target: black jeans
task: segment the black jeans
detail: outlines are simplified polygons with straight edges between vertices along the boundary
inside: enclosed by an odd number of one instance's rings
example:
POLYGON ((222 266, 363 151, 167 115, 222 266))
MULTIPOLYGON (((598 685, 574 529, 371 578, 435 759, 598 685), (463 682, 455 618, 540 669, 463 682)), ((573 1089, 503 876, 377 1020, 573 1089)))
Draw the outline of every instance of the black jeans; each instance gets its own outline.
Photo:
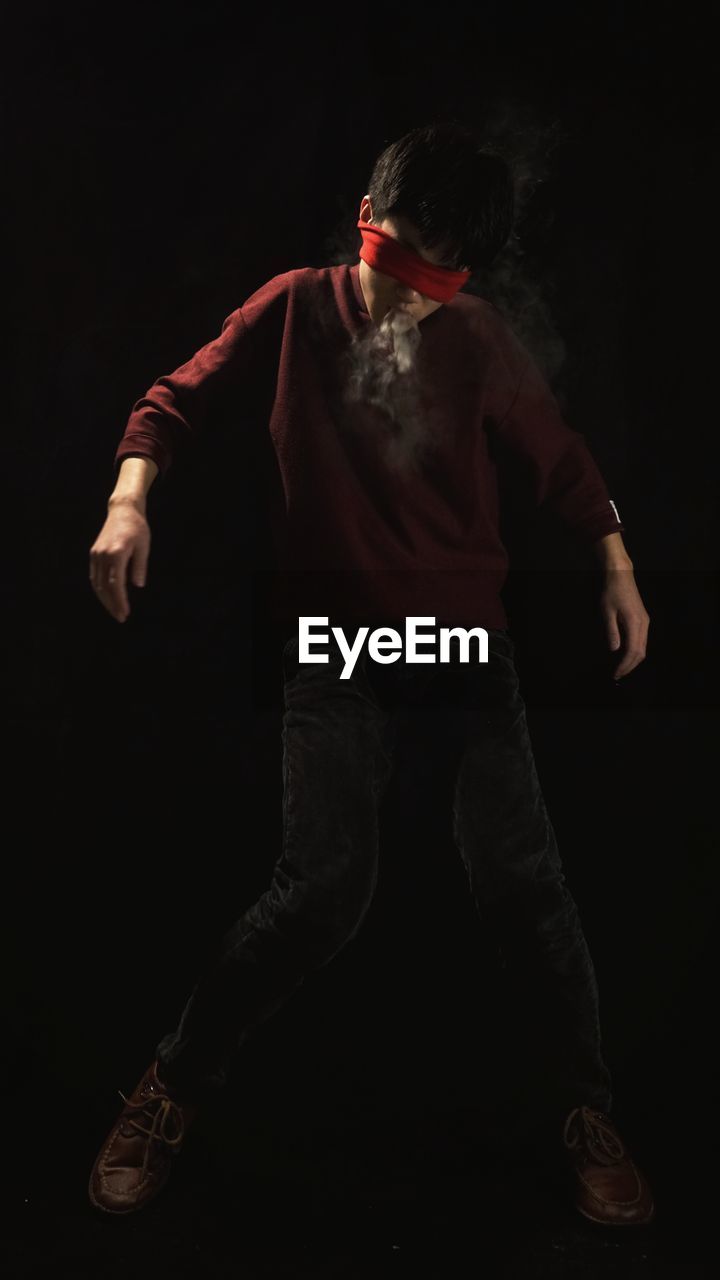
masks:
POLYGON ((378 871, 378 804, 391 772, 398 714, 403 707, 439 697, 452 705, 461 725, 461 744, 454 787, 454 831, 478 914, 495 941, 504 966, 523 983, 544 985, 555 1011, 547 1034, 558 1037, 562 1095, 567 1107, 584 1104, 609 1112, 611 1105, 610 1076, 602 1056, 596 976, 574 901, 567 889, 556 842, 539 783, 514 661, 514 644, 506 630, 488 630, 489 662, 461 664, 454 648, 451 664, 407 665, 403 654, 393 666, 379 666, 363 651, 350 680, 339 679, 345 661, 331 637, 329 663, 299 664, 297 636, 284 646, 283 793, 283 845, 269 888, 233 925, 208 957, 175 1031, 163 1037, 156 1050, 165 1079, 197 1097, 226 1083, 232 1055, 262 1021, 279 1008, 309 973, 328 962, 358 931, 373 897, 378 871))

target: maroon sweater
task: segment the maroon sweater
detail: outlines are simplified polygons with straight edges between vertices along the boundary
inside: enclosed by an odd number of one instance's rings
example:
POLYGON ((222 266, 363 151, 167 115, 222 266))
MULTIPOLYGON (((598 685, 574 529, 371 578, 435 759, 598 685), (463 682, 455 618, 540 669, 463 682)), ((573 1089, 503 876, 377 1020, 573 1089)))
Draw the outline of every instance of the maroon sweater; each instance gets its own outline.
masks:
POLYGON ((368 624, 399 622, 409 615, 434 616, 438 623, 505 628, 508 620, 499 594, 508 573, 508 555, 500 536, 496 445, 506 446, 524 462, 534 502, 548 505, 566 525, 588 543, 623 528, 583 437, 564 422, 554 397, 537 366, 499 311, 485 299, 461 292, 422 321, 418 366, 423 409, 432 423, 433 449, 419 468, 405 474, 386 465, 378 441, 378 410, 369 405, 348 407, 341 394, 341 362, 353 334, 371 323, 360 287, 359 263, 321 268, 301 268, 273 277, 225 319, 221 333, 171 374, 159 377, 133 408, 115 455, 115 468, 130 454, 150 457, 165 476, 181 438, 200 432, 211 438, 216 411, 238 431, 249 431, 247 406, 259 392, 265 407, 261 431, 268 433, 277 476, 267 494, 276 551, 274 579, 275 615, 286 619, 313 614, 368 624))

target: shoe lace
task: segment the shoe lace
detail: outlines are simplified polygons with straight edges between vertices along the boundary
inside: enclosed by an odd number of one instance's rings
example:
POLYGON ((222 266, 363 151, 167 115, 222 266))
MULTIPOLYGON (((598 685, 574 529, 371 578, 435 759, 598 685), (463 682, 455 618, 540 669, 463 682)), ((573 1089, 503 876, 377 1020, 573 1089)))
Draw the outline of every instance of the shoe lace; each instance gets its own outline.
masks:
POLYGON ((567 1148, 573 1150, 582 1144, 593 1159, 602 1164, 611 1165, 621 1161, 625 1154, 625 1148, 619 1136, 603 1113, 591 1110, 587 1105, 572 1109, 567 1118, 564 1129, 563 1138, 567 1148))
POLYGON ((137 1119, 128 1114, 126 1121, 129 1125, 148 1138, 142 1165, 142 1176, 145 1177, 154 1142, 159 1141, 174 1149, 182 1143, 185 1132, 184 1116, 181 1108, 165 1094, 154 1094, 141 1101, 133 1103, 119 1089, 118 1091, 129 1112, 137 1112, 137 1119), (150 1123, 150 1128, 146 1127, 139 1122, 141 1116, 150 1123))

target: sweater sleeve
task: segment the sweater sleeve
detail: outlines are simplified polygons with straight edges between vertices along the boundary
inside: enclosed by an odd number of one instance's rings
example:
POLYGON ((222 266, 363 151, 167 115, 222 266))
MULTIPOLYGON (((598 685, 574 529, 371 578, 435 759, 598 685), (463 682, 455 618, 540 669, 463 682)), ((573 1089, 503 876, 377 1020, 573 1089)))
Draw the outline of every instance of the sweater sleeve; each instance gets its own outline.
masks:
POLYGON ((534 360, 515 337, 512 354, 521 358, 505 363, 519 370, 517 385, 506 408, 498 416, 495 425, 499 442, 521 459, 528 469, 532 494, 536 504, 551 509, 560 520, 588 541, 595 541, 611 533, 625 530, 602 476, 581 434, 567 425, 563 418, 557 401, 534 360))
POLYGON ((115 453, 113 465, 115 476, 124 457, 143 456, 151 458, 158 466, 160 479, 166 475, 175 455, 179 439, 205 430, 214 408, 222 401, 226 403, 239 392, 255 358, 276 340, 279 354, 291 272, 268 281, 224 320, 220 334, 201 348, 185 363, 169 374, 160 376, 134 405, 115 453))

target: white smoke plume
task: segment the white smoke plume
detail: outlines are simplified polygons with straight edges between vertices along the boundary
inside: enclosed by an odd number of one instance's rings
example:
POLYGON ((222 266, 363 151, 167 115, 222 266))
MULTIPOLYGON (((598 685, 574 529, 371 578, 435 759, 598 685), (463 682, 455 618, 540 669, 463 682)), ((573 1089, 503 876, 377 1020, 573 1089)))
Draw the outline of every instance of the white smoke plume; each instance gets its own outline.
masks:
POLYGON ((348 348, 344 392, 348 404, 359 404, 370 407, 376 412, 366 415, 365 429, 377 432, 385 460, 391 468, 400 471, 417 468, 430 442, 430 425, 421 403, 418 373, 418 360, 422 334, 414 318, 407 313, 391 308, 378 325, 371 324, 357 334, 348 348))

